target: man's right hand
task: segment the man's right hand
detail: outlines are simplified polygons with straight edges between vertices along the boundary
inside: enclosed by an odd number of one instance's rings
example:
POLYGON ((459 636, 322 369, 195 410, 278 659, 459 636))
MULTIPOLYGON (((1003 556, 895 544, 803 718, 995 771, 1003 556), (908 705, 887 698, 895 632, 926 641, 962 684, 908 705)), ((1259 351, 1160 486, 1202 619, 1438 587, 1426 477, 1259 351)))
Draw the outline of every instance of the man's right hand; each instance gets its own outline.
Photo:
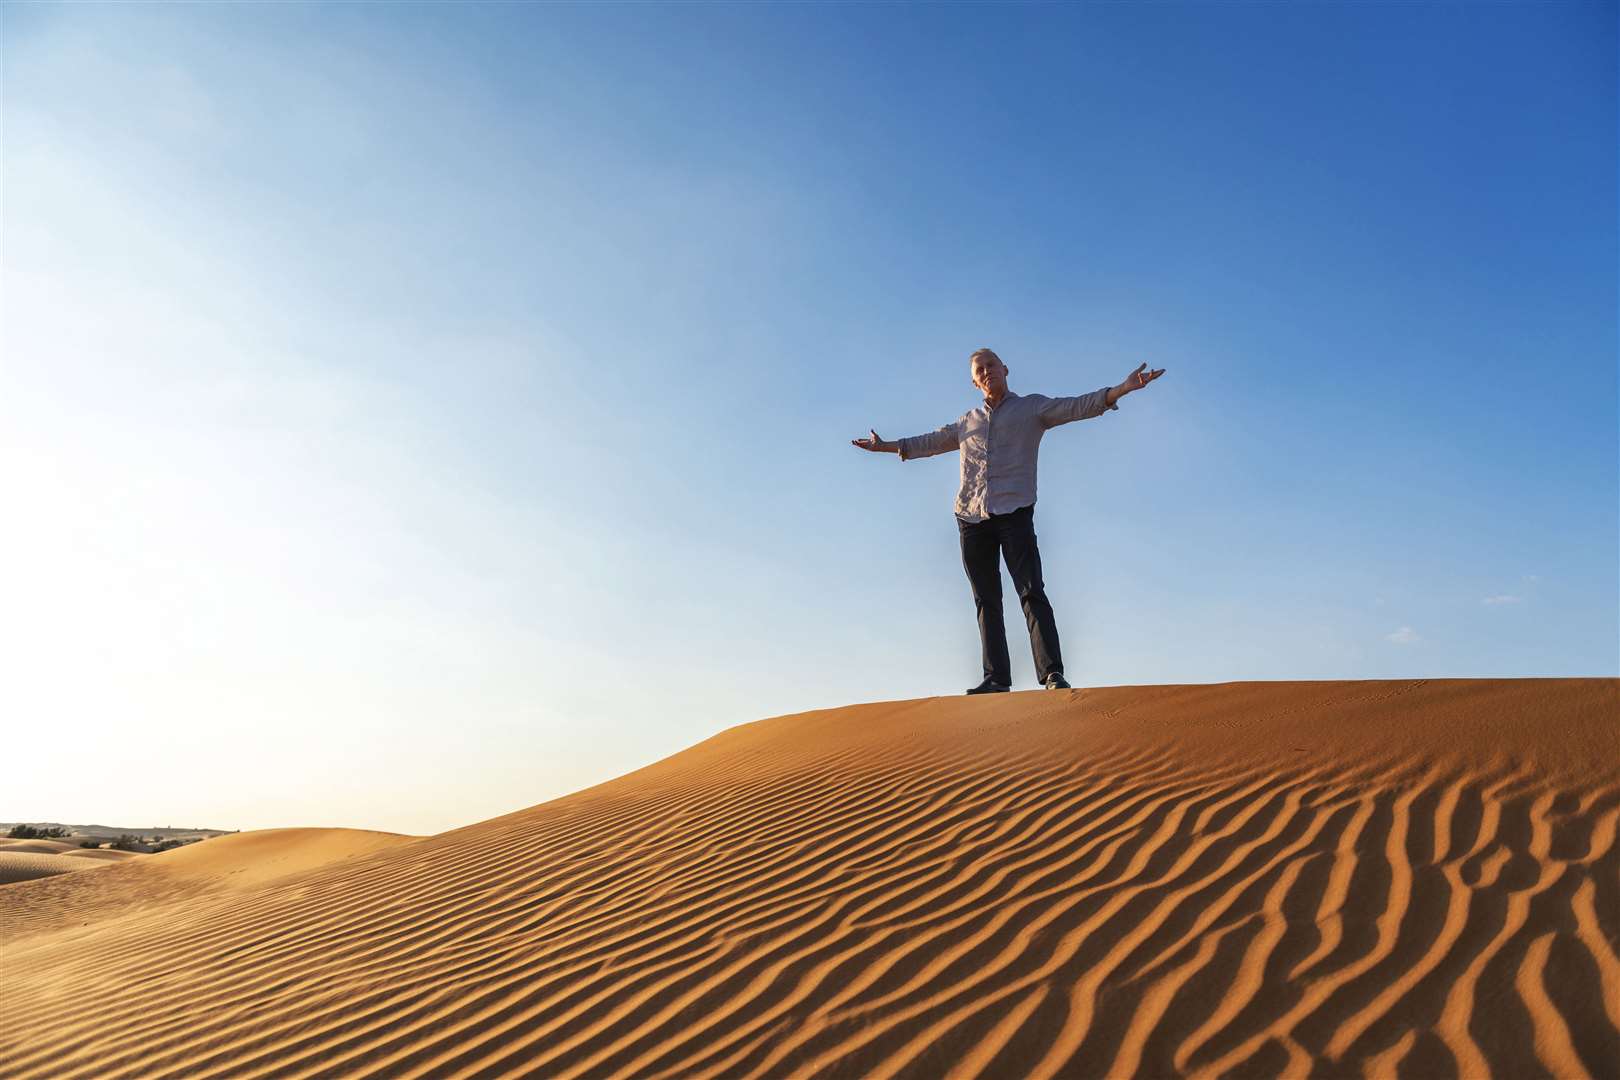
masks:
POLYGON ((893 452, 897 450, 896 444, 884 441, 873 429, 870 429, 870 438, 860 438, 851 440, 853 445, 872 452, 893 452))

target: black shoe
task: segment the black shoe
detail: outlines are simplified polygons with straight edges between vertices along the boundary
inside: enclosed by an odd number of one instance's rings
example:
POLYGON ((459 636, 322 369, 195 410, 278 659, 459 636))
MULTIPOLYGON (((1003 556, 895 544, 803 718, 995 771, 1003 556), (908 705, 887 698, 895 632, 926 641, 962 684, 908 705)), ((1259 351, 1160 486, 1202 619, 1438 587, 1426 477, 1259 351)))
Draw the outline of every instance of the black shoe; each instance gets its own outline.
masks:
POLYGON ((1045 689, 1071 689, 1070 685, 1064 678, 1061 672, 1054 671, 1049 674, 1044 684, 1045 689))
POLYGON ((977 686, 966 691, 965 694, 974 694, 1006 692, 1010 691, 1010 686, 996 682, 992 678, 987 678, 977 686))

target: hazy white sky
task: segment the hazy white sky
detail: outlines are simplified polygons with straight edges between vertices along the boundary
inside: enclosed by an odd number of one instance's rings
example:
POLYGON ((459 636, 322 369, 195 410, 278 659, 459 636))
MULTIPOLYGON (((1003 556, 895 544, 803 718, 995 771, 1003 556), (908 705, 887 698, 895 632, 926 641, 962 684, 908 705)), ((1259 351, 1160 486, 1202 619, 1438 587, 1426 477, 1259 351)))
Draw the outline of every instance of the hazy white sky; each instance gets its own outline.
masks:
MULTIPOLYGON (((898 7, 299 5, 4 6, 4 355, 0 362, 0 475, 12 512, 0 540, 5 599, 0 716, 26 767, 7 769, 0 819, 227 828, 326 825, 431 833, 544 801, 654 761, 741 721, 852 702, 956 693, 979 680, 977 630, 950 512, 955 456, 905 463, 849 447, 870 426, 889 439, 933 429, 975 404, 966 356, 996 347, 1017 391, 1072 395, 1114 384, 1144 359, 1168 375, 1103 418, 1057 429, 1043 443, 1037 527, 1071 683, 1086 686, 1248 679, 1618 675, 1614 15, 1611 5, 1545 6, 898 7)), ((1033 684, 1027 639, 1010 587, 1006 614, 1017 682, 1033 684)))

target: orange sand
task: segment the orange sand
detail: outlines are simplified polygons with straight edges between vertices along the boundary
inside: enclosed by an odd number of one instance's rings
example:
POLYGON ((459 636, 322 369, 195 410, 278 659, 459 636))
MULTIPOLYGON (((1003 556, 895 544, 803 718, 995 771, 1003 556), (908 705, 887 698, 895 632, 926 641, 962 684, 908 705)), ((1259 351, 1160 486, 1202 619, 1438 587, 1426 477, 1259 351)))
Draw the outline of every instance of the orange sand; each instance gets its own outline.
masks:
POLYGON ((1105 1077, 1139 1075, 1614 1076, 1620 1073, 1620 679, 1345 681, 1125 687, 880 703, 780 717, 735 727, 665 761, 565 798, 425 839, 341 830, 270 830, 0 889, 0 1062, 10 1078, 501 1077, 1105 1077))

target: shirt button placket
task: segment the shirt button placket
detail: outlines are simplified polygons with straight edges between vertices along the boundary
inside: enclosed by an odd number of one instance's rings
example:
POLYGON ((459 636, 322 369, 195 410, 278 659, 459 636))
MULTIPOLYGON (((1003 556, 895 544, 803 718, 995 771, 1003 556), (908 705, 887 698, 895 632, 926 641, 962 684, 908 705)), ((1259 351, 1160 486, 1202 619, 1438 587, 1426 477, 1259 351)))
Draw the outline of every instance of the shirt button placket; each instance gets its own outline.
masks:
POLYGON ((986 406, 985 456, 981 481, 981 511, 986 518, 991 514, 988 508, 989 494, 990 455, 993 441, 993 422, 994 410, 986 406))

